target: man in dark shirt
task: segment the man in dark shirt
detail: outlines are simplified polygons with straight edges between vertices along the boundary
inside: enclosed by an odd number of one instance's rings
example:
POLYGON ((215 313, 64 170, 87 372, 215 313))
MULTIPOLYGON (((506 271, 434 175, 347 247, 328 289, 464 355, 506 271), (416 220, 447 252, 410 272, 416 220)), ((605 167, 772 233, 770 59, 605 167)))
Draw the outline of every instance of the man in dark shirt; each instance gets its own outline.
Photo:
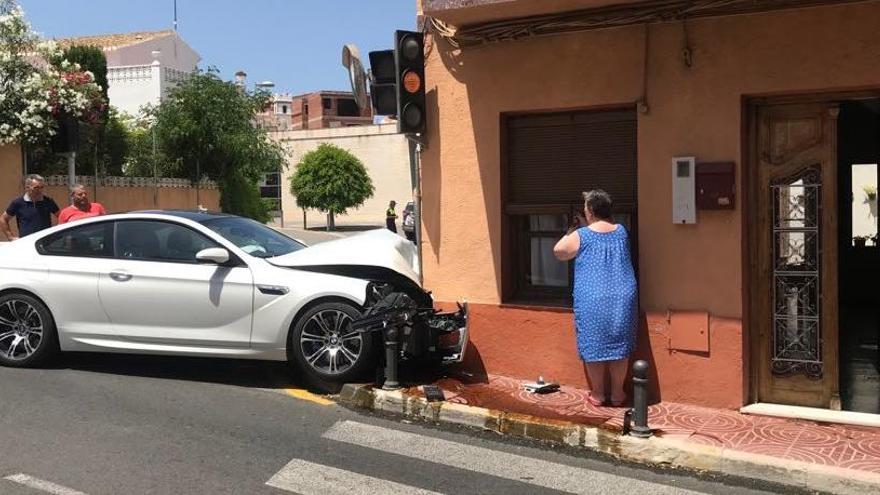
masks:
POLYGON ((43 195, 45 184, 43 177, 35 174, 31 174, 26 177, 24 183, 26 193, 22 196, 14 199, 0 218, 0 227, 8 240, 14 240, 50 227, 56 222, 59 208, 52 198, 43 195), (15 236, 10 225, 10 221, 15 216, 19 235, 15 236))

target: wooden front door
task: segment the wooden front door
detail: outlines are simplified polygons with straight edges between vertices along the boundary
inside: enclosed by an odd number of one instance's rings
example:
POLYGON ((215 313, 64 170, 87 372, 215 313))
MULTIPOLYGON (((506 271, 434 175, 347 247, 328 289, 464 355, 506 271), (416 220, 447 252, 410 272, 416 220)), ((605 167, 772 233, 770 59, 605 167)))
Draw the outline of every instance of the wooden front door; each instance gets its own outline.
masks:
POLYGON ((759 105, 751 110, 752 159, 750 221, 748 227, 751 252, 750 310, 752 334, 756 339, 752 367, 757 376, 757 401, 764 402, 839 409, 838 381, 837 248, 837 164, 836 141, 838 106, 829 102, 793 105, 759 105))

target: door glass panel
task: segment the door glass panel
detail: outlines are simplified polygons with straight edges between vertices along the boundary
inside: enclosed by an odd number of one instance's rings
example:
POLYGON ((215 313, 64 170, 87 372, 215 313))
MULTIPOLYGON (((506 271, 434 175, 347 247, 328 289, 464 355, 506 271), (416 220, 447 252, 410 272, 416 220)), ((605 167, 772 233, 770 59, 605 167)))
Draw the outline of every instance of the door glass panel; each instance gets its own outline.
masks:
POLYGON ((125 221, 117 223, 116 241, 117 239, 116 256, 122 258, 138 260, 197 263, 195 255, 200 251, 207 248, 219 246, 203 235, 186 227, 168 222, 146 221, 125 221))
POLYGON ((877 212, 877 191, 878 177, 877 164, 855 164, 851 166, 852 180, 852 245, 856 247, 876 246, 878 229, 877 212))
POLYGON ((38 242, 37 249, 40 254, 58 256, 91 257, 112 257, 112 222, 102 222, 95 224, 90 224, 62 231, 38 242))
POLYGON ((808 170, 795 177, 777 181, 771 185, 773 200, 773 243, 774 247, 773 284, 773 348, 771 358, 771 370, 776 375, 802 374, 814 378, 820 378, 823 373, 820 305, 822 297, 820 279, 821 229, 819 224, 821 193, 820 176, 818 170, 808 170))

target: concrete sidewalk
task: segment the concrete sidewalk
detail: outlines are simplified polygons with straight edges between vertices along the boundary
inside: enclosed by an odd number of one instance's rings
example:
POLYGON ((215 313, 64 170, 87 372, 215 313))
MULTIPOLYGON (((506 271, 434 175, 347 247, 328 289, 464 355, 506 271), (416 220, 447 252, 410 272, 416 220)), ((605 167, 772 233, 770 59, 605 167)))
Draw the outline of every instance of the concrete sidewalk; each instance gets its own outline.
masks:
POLYGON ((577 448, 591 449, 613 455, 627 460, 765 480, 809 490, 847 494, 880 493, 880 429, 740 414, 735 411, 714 409, 664 402, 650 406, 649 425, 655 432, 651 439, 639 439, 621 434, 624 408, 596 407, 586 402, 586 390, 565 387, 553 394, 539 395, 523 391, 520 380, 499 376, 491 376, 475 379, 461 376, 437 381, 447 398, 442 402, 426 402, 420 386, 388 392, 368 385, 346 385, 339 398, 342 402, 354 407, 390 413, 421 421, 452 424, 577 448))

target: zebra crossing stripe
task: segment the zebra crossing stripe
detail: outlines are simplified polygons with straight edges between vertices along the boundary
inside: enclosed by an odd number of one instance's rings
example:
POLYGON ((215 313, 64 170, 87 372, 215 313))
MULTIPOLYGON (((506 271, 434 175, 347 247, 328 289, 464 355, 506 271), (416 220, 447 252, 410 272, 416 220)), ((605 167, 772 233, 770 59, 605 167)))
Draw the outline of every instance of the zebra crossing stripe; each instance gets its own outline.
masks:
POLYGON ((306 495, 441 495, 434 492, 337 468, 298 459, 294 459, 271 478, 266 484, 276 488, 306 495))
POLYGON ((574 494, 628 494, 642 492, 654 495, 669 494, 698 494, 692 491, 671 486, 623 477, 599 471, 590 470, 442 439, 350 421, 340 421, 324 433, 324 438, 340 442, 492 476, 574 494))
POLYGON ((72 489, 47 481, 43 480, 21 473, 4 477, 3 479, 9 481, 38 490, 55 495, 86 495, 85 493, 72 489))

